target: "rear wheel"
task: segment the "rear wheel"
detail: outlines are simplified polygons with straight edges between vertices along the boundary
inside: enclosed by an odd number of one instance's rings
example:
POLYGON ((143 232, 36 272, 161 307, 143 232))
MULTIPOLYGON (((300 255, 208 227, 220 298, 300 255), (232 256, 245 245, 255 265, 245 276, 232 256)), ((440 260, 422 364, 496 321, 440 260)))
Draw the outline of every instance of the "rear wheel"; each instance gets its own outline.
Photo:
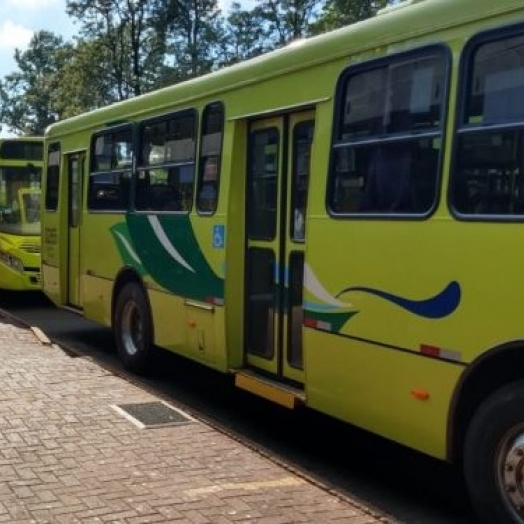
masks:
POLYGON ((480 407, 474 416, 466 437, 464 459, 464 472, 471 500, 480 520, 487 524, 501 523, 524 524, 524 382, 517 382, 508 385, 491 395, 480 407))
POLYGON ((153 350, 151 313, 147 299, 143 290, 137 283, 130 282, 124 285, 117 298, 115 309, 114 331, 118 353, 126 369, 136 373, 145 373, 149 366, 153 350))

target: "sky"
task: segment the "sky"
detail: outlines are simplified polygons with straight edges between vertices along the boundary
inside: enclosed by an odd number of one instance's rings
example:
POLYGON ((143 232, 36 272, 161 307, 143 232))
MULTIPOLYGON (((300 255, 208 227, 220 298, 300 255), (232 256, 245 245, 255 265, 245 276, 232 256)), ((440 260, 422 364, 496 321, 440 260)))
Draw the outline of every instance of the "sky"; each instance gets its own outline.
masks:
POLYGON ((0 0, 0 78, 16 70, 16 64, 13 58, 16 48, 25 50, 34 33, 40 30, 48 30, 69 40, 76 32, 76 28, 73 22, 66 13, 66 0, 0 0))

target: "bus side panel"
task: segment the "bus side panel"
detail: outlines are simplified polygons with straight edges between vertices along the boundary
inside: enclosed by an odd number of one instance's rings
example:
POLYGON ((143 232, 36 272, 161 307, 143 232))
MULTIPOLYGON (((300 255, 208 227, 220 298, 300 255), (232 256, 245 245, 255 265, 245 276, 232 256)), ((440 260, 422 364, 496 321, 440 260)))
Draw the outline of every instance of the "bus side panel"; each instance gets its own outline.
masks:
POLYGON ((83 275, 82 280, 83 294, 84 292, 83 311, 85 317, 104 326, 111 327, 111 307, 112 293, 114 282, 106 278, 101 278, 89 275, 83 275))
POLYGON ((187 324, 185 320, 184 299, 173 295, 165 291, 149 288, 148 293, 152 314, 155 339, 155 343, 159 346, 178 353, 184 352, 187 345, 187 324))
POLYGON ((65 304, 64 287, 61 283, 62 273, 66 273, 66 264, 59 264, 63 257, 60 251, 65 242, 61 241, 62 235, 60 231, 59 214, 47 211, 42 216, 42 246, 41 265, 43 290, 48 297, 56 304, 61 305, 65 304))
POLYGON ((309 241, 316 249, 308 251, 306 287, 306 325, 323 331, 307 329, 305 340, 308 404, 316 408, 434 456, 444 457, 449 406, 455 385, 469 359, 465 353, 468 329, 464 298, 460 292, 464 284, 456 261, 442 261, 443 253, 454 253, 450 246, 442 246, 447 234, 450 240, 454 233, 451 220, 432 220, 324 218, 311 221, 309 225, 309 241), (320 254, 330 252, 328 260, 320 254))
POLYGON ((218 350, 221 358, 226 359, 228 368, 240 368, 244 363, 244 298, 245 244, 245 218, 246 180, 245 173, 247 162, 246 154, 247 148, 247 123, 244 119, 226 123, 226 130, 224 142, 224 151, 229 153, 224 155, 223 166, 224 177, 221 183, 221 191, 219 205, 219 209, 223 209, 227 216, 225 239, 227 264, 224 269, 225 279, 225 331, 223 335, 224 343, 218 350))
POLYGON ((307 402, 308 406, 436 457, 445 459, 448 409, 454 387, 459 378, 463 368, 456 365, 402 352, 308 328, 305 333, 307 383, 307 402), (417 398, 426 390, 429 395, 427 399, 417 398))
POLYGON ((124 264, 122 254, 123 246, 129 245, 125 236, 125 216, 121 214, 106 214, 84 213, 82 234, 83 274, 81 279, 84 315, 89 319, 107 326, 111 326, 111 304, 114 281, 124 264))
POLYGON ((523 289, 507 276, 519 274, 524 264, 524 253, 513 246, 522 224, 467 223, 454 220, 442 212, 427 220, 326 218, 311 220, 309 242, 316 247, 308 252, 307 267, 305 324, 325 333, 306 329, 306 358, 308 401, 311 405, 432 455, 443 457, 449 403, 462 370, 486 350, 523 338, 522 313, 515 305, 521 302, 523 289), (428 400, 415 400, 412 393, 427 392, 428 400), (321 255, 330 252, 329 260, 321 255))

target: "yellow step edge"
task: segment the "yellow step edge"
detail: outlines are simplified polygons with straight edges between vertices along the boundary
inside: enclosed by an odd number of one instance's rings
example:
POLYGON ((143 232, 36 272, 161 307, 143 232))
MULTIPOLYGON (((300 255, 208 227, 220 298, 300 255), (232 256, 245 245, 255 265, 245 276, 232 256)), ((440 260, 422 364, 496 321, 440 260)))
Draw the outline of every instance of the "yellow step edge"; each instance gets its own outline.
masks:
POLYGON ((303 403, 305 398, 303 393, 286 387, 285 385, 279 384, 245 371, 232 371, 235 375, 235 386, 280 405, 289 409, 293 409, 299 404, 303 403))

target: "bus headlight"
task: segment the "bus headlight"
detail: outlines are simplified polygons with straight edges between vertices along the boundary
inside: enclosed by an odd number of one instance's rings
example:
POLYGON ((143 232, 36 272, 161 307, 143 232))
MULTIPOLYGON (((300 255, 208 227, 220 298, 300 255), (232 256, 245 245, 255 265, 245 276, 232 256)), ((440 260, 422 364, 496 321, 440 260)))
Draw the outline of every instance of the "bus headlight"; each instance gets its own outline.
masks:
POLYGON ((22 260, 14 256, 8 254, 0 250, 0 261, 12 269, 21 273, 24 271, 24 266, 22 260))
POLYGON ((10 264, 12 268, 21 273, 24 271, 24 266, 22 260, 16 257, 10 256, 10 264))

